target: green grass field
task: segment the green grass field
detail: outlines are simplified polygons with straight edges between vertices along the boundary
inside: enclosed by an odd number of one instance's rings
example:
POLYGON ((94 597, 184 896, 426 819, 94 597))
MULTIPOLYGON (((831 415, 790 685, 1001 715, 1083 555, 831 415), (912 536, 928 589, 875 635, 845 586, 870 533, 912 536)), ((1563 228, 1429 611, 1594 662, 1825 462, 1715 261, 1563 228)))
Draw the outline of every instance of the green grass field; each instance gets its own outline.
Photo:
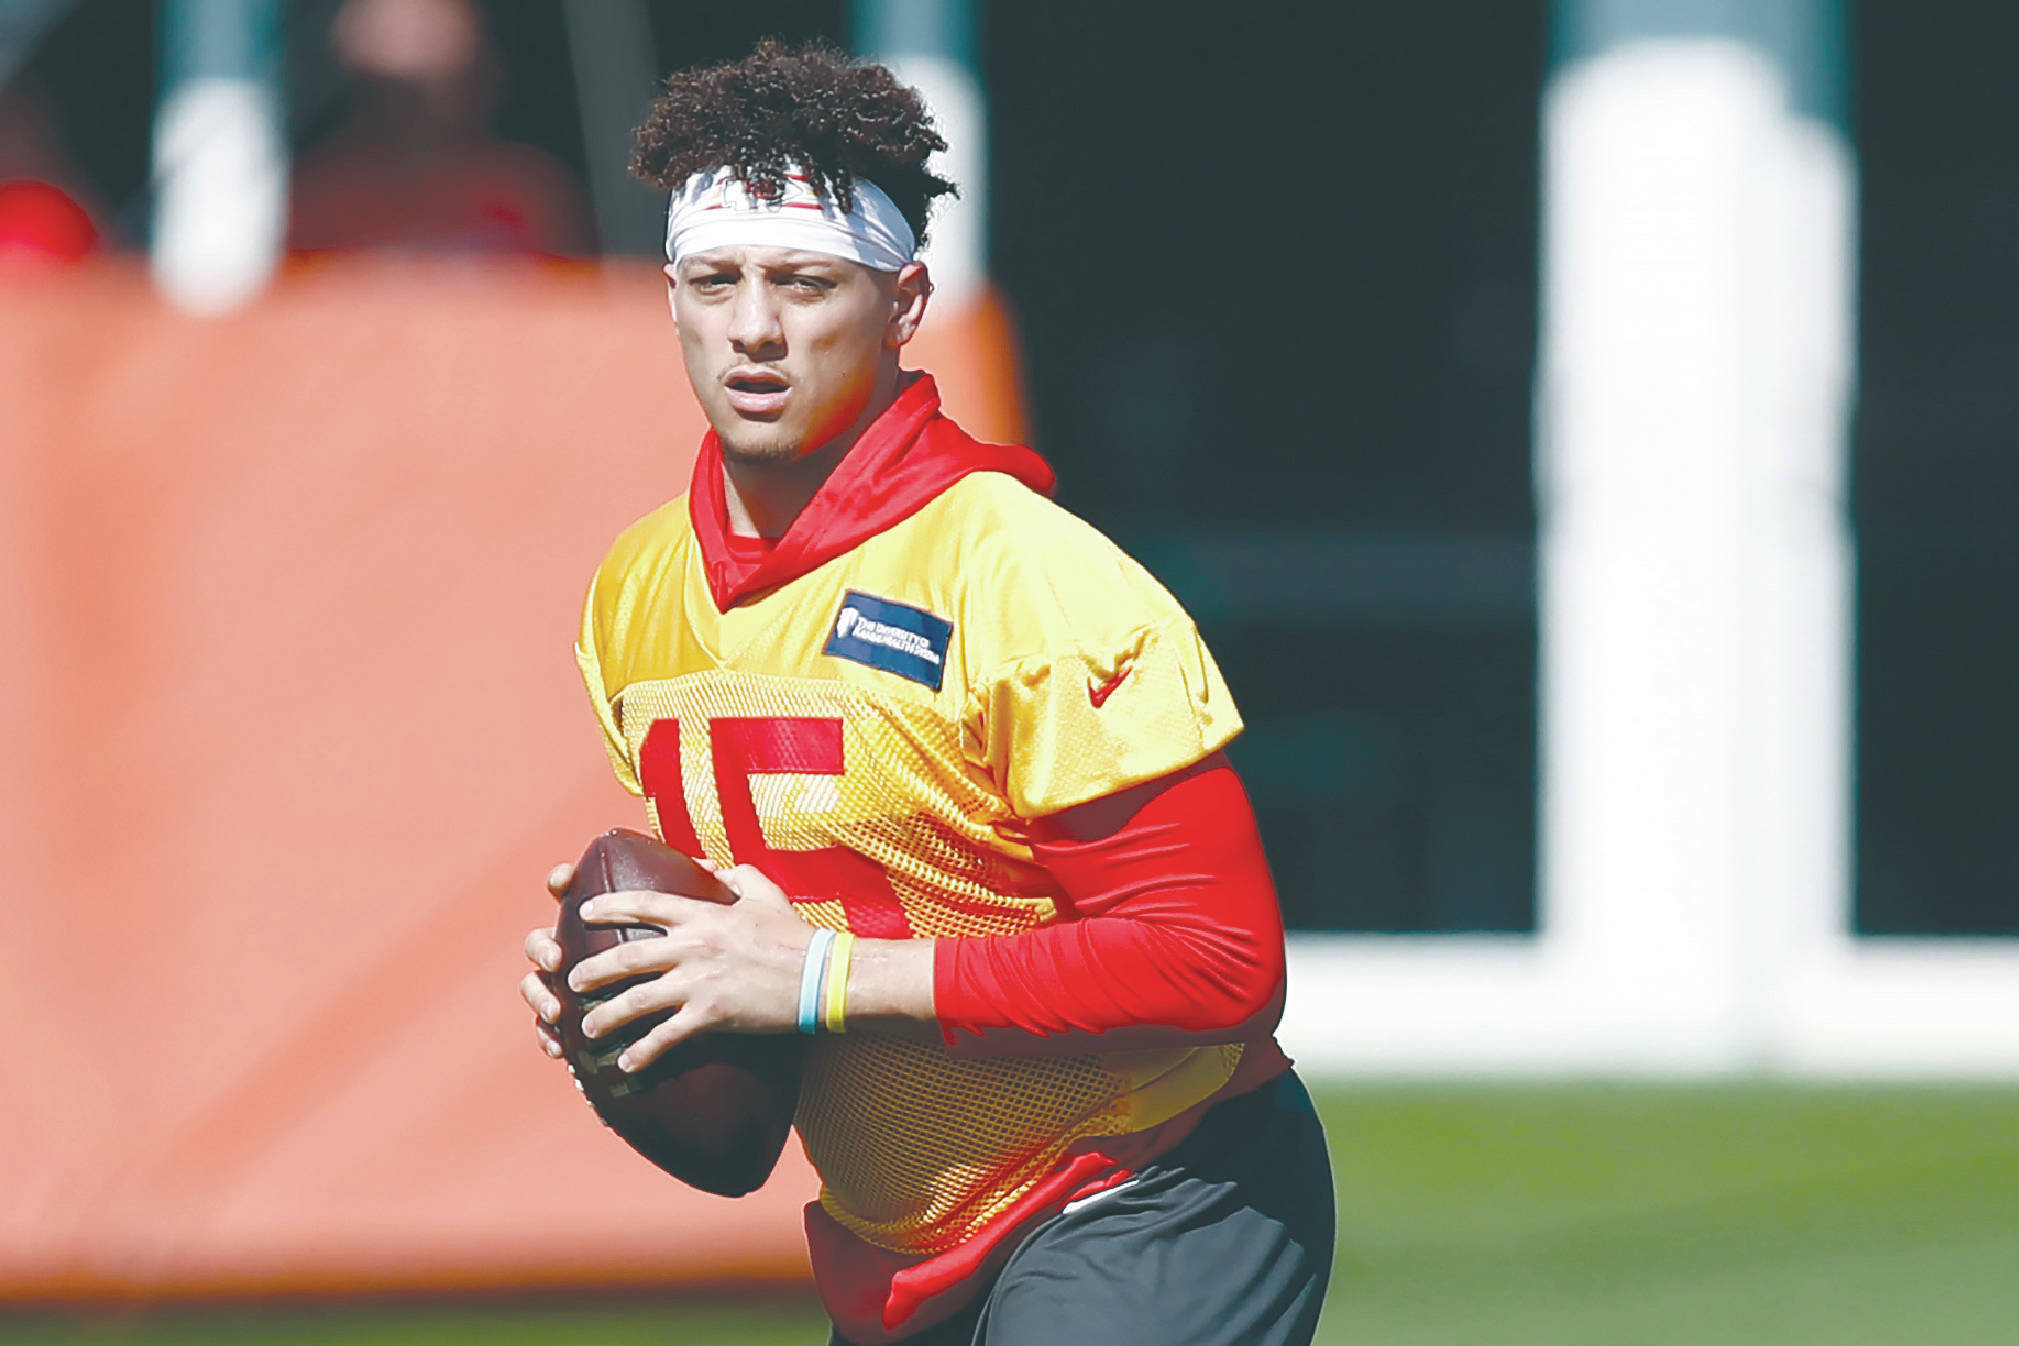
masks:
MULTIPOLYGON (((2019 1089, 1389 1085, 1334 1087, 1321 1096, 1331 1136, 1342 1220, 1338 1268, 1320 1341, 1368 1346, 2004 1346, 2019 1340, 2019 1089)), ((0 1343, 116 1346, 217 1342, 241 1346, 643 1346, 819 1346, 825 1326, 807 1299, 789 1297, 768 1307, 626 1302, 622 1307, 468 1304, 168 1316, 144 1321, 0 1319, 0 1343)))

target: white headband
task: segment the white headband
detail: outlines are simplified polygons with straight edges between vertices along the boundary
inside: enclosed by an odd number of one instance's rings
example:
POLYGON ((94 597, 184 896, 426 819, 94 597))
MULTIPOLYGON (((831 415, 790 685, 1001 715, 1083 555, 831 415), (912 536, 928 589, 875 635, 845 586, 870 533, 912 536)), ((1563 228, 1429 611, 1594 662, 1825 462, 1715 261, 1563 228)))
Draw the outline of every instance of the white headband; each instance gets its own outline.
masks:
POLYGON ((666 257, 676 264, 686 256, 722 246, 757 245, 803 250, 844 258, 883 272, 895 272, 915 258, 914 232, 887 195, 874 184, 858 178, 852 184, 853 209, 843 213, 834 199, 817 191, 811 179, 796 166, 790 166, 781 181, 782 191, 770 199, 758 199, 730 167, 694 174, 670 200, 666 237, 666 257))

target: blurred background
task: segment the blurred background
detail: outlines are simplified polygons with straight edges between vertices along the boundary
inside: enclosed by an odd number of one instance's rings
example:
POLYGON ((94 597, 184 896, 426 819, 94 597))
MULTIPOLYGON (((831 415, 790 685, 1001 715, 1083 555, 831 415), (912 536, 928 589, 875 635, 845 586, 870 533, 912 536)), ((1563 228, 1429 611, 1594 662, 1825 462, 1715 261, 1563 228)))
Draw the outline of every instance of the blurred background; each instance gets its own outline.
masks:
POLYGON ((2019 426, 2019 11, 1993 0, 1469 0, 1353 5, 797 0, 749 8, 667 0, 0 0, 0 840, 13 863, 3 929, 17 1009, 0 1120, 0 1341, 820 1341, 797 1228, 813 1180, 796 1156, 758 1196, 730 1204, 653 1180, 534 1051, 512 986, 546 866, 639 811, 610 781, 567 652, 582 584, 618 528, 683 487, 698 434, 654 272, 664 201, 624 176, 629 133, 666 72, 743 55, 759 37, 818 38, 891 62, 935 107, 963 199, 933 226, 938 299, 915 355, 977 434, 1030 441, 1060 469, 1060 498, 1139 555, 1199 619, 1250 725, 1237 747, 1294 933, 1285 1044, 1319 1086, 1339 1170, 1342 1249, 1325 1339, 1343 1342, 2009 1342, 2019 1306, 2019 703, 2016 699, 2019 426))

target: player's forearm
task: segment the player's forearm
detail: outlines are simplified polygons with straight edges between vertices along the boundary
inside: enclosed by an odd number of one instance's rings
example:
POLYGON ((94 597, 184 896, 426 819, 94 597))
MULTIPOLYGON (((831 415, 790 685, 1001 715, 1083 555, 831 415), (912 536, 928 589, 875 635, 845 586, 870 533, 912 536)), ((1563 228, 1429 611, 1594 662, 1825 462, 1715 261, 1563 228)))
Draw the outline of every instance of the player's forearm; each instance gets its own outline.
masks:
POLYGON ((939 1017, 948 1046, 965 1055, 1067 1055, 1088 1052, 1188 1047, 1247 1040, 1269 1033, 1280 1013, 1284 983, 1279 939, 1274 948, 1241 932, 1159 927, 1126 918, 1089 919, 1004 938, 942 941, 937 960, 939 1017))
POLYGON ((869 1029, 923 1040, 937 1038, 939 1031, 935 1003, 934 967, 935 939, 884 940, 863 939, 856 941, 849 970, 845 1022, 851 1029, 869 1029))
POLYGON ((1068 1055, 1092 1051, 1143 1050, 1245 1040, 1270 1031, 1281 1009, 1282 969, 1266 952, 1203 952, 1180 934, 1132 927, 1127 921, 1099 920, 998 939, 857 941, 849 973, 846 1024, 921 1040, 941 1039, 971 1055, 1068 1055), (954 1014, 941 1017, 936 989, 940 983, 968 987, 953 994, 954 1014), (1096 988, 1089 994, 1059 996, 1061 984, 1096 988))

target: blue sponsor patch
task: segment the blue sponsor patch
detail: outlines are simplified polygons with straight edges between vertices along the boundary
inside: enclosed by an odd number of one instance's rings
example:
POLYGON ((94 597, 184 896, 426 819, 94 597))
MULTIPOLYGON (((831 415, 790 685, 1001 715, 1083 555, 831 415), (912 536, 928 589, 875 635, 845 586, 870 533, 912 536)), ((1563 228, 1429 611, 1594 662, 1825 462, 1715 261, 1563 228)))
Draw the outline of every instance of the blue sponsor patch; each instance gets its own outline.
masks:
POLYGON ((857 662, 926 685, 936 692, 943 686, 945 658, 954 624, 928 611, 851 590, 846 592, 822 654, 857 662))

